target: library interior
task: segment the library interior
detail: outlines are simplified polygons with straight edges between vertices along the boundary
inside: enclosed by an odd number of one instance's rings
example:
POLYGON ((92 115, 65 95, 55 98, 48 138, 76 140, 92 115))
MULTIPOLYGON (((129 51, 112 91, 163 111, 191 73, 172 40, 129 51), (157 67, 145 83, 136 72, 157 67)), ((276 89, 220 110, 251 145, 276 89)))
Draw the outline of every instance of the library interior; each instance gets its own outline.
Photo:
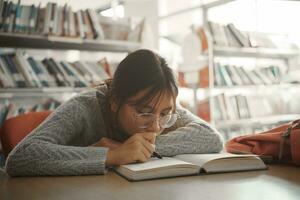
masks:
POLYGON ((300 30, 298 23, 300 16, 300 1, 290 0, 68 0, 0 0, 0 199, 143 199, 232 199, 299 199, 300 193, 300 30))

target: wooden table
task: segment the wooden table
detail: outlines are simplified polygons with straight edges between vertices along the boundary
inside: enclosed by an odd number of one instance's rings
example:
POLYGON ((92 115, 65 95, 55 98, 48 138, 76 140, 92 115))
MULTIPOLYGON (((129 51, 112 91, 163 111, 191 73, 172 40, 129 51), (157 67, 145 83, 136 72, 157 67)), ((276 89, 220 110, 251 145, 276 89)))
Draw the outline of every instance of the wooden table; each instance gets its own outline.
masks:
POLYGON ((26 199, 31 200, 39 199, 46 200, 66 199, 79 200, 89 200, 98 199, 108 200, 113 199, 132 200, 136 199, 149 200, 158 200, 162 199, 179 200, 200 199, 211 200, 236 200, 234 199, 243 200, 300 200, 300 168, 290 166, 278 165, 271 165, 268 170, 246 172, 193 176, 163 179, 139 182, 129 182, 121 177, 110 171, 107 175, 90 176, 52 177, 27 177, 11 178, 3 172, 0 172, 0 200, 26 199))

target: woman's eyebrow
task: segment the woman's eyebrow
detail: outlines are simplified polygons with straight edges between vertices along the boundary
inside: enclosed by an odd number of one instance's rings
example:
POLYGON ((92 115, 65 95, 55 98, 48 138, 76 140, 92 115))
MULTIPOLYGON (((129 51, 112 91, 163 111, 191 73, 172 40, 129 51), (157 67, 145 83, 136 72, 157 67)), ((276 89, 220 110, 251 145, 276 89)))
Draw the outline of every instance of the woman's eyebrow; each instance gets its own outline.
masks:
POLYGON ((165 108, 162 110, 162 112, 170 110, 174 107, 172 106, 165 108))
MULTIPOLYGON (((142 108, 139 109, 148 109, 152 111, 154 110, 154 108, 150 106, 145 106, 142 108)), ((161 112, 163 112, 171 110, 173 107, 174 106, 170 106, 168 107, 163 109, 161 112)))

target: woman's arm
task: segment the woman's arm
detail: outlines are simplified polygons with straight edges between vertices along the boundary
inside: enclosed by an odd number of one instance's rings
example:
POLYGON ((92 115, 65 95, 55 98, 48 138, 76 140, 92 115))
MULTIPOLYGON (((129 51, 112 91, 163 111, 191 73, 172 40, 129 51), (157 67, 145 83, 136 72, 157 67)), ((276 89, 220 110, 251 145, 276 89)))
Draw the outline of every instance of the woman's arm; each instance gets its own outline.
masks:
POLYGON ((75 99, 72 99, 61 106, 55 111, 38 127, 12 150, 7 159, 5 168, 8 174, 12 176, 28 176, 51 175, 76 175, 97 174, 101 174, 105 173, 105 163, 107 151, 109 149, 102 147, 79 147, 74 145, 74 140, 82 138, 85 127, 86 121, 89 120, 86 116, 87 112, 84 106, 81 102, 75 99))
POLYGON ((179 154, 198 153, 213 153, 220 152, 223 147, 223 141, 219 133, 214 129, 209 126, 209 124, 191 113, 191 112, 183 108, 179 105, 177 105, 177 112, 179 113, 180 117, 175 124, 171 128, 164 131, 165 134, 159 135, 156 139, 156 151, 165 156, 174 156, 179 154))

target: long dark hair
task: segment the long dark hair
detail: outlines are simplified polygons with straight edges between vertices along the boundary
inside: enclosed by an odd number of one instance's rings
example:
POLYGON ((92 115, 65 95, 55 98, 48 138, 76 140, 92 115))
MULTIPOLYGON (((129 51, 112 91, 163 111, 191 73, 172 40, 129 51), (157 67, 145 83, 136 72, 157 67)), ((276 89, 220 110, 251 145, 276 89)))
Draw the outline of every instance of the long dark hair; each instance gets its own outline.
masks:
POLYGON ((107 89, 106 97, 107 97, 105 114, 106 124, 110 125, 109 136, 114 139, 113 135, 115 124, 112 124, 111 111, 110 109, 112 100, 116 101, 118 106, 116 114, 113 121, 117 122, 119 111, 122 105, 131 97, 143 90, 147 89, 146 95, 134 102, 134 105, 141 106, 146 105, 154 99, 154 97, 159 97, 165 92, 172 96, 175 102, 178 93, 178 89, 172 69, 167 64, 165 59, 152 51, 145 49, 141 49, 131 53, 124 59, 120 63, 115 71, 113 79, 106 81, 107 89))

